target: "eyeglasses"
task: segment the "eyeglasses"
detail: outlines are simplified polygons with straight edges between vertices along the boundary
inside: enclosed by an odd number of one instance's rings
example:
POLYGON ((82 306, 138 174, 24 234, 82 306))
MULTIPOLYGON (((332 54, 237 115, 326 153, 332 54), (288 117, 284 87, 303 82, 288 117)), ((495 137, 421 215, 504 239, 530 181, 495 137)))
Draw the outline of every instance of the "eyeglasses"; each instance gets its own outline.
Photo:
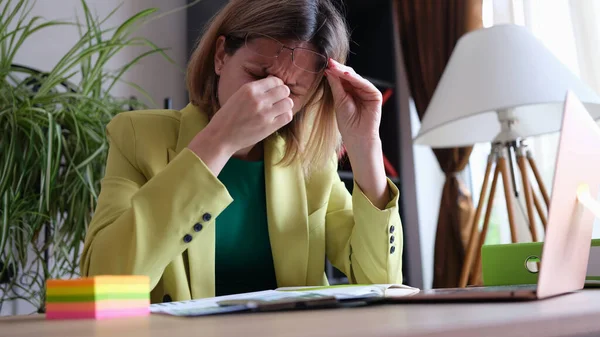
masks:
POLYGON ((272 58, 278 58, 280 54, 285 48, 292 52, 292 61, 295 66, 311 73, 319 73, 327 67, 328 61, 328 57, 322 54, 306 48, 300 47, 291 48, 270 36, 258 33, 248 33, 245 37, 245 46, 252 52, 265 57, 272 58))

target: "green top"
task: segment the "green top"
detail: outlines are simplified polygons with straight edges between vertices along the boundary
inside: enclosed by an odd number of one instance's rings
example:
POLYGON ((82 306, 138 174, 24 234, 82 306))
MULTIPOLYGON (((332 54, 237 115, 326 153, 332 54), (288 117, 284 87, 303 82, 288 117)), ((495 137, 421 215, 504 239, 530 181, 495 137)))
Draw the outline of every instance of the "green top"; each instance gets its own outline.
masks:
POLYGON ((216 219, 215 291, 217 296, 239 293, 273 289, 277 287, 268 230, 266 210, 266 199, 264 171, 264 161, 252 162, 231 158, 222 170, 218 177, 225 186, 234 200, 216 219))

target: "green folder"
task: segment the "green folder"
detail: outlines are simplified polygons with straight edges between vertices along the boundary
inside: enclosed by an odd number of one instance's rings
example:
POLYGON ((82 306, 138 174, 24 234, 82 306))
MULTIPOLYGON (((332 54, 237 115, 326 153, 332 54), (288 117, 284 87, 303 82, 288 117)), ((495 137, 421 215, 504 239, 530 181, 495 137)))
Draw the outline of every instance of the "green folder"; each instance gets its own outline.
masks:
MULTIPOLYGON (((510 285, 521 284, 536 284, 538 277, 537 271, 541 257, 543 242, 535 242, 533 243, 499 244, 491 245, 484 245, 481 252, 482 272, 484 286, 510 285)), ((591 247, 586 280, 586 286, 600 285, 600 239, 593 239, 591 242, 591 247)))

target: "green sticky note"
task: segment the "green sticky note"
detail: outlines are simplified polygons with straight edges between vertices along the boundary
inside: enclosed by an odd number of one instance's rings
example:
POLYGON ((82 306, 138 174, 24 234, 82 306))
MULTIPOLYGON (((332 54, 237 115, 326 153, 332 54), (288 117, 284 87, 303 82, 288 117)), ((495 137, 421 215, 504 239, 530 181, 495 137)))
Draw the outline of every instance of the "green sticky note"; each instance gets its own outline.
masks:
POLYGON ((111 294, 97 294, 75 295, 53 295, 47 296, 47 302, 61 303, 74 302, 89 302, 101 300, 142 300, 149 299, 149 293, 113 293, 111 294))

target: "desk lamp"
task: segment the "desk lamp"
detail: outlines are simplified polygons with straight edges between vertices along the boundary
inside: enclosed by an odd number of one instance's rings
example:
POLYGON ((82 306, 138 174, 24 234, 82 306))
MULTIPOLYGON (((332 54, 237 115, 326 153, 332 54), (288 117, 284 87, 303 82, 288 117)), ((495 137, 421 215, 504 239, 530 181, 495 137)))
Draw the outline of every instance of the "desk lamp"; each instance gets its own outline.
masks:
POLYGON ((471 146, 477 143, 492 143, 477 209, 472 219, 471 232, 459 283, 460 288, 466 286, 470 274, 475 279, 480 263, 480 252, 486 236, 498 175, 502 178, 512 242, 517 242, 511 192, 518 196, 514 161, 519 165, 532 240, 537 241, 535 223, 534 204, 544 228, 546 224, 542 204, 533 192, 527 170, 527 163, 531 167, 547 209, 549 198, 534 160, 525 143, 525 138, 559 131, 564 100, 567 90, 573 91, 581 100, 594 119, 600 118, 600 97, 586 85, 563 64, 525 27, 509 24, 504 24, 469 32, 458 41, 424 115, 419 132, 414 139, 414 143, 439 148, 471 146), (491 173, 495 166, 481 233, 478 225, 491 173), (471 274, 473 264, 476 270, 471 274))

